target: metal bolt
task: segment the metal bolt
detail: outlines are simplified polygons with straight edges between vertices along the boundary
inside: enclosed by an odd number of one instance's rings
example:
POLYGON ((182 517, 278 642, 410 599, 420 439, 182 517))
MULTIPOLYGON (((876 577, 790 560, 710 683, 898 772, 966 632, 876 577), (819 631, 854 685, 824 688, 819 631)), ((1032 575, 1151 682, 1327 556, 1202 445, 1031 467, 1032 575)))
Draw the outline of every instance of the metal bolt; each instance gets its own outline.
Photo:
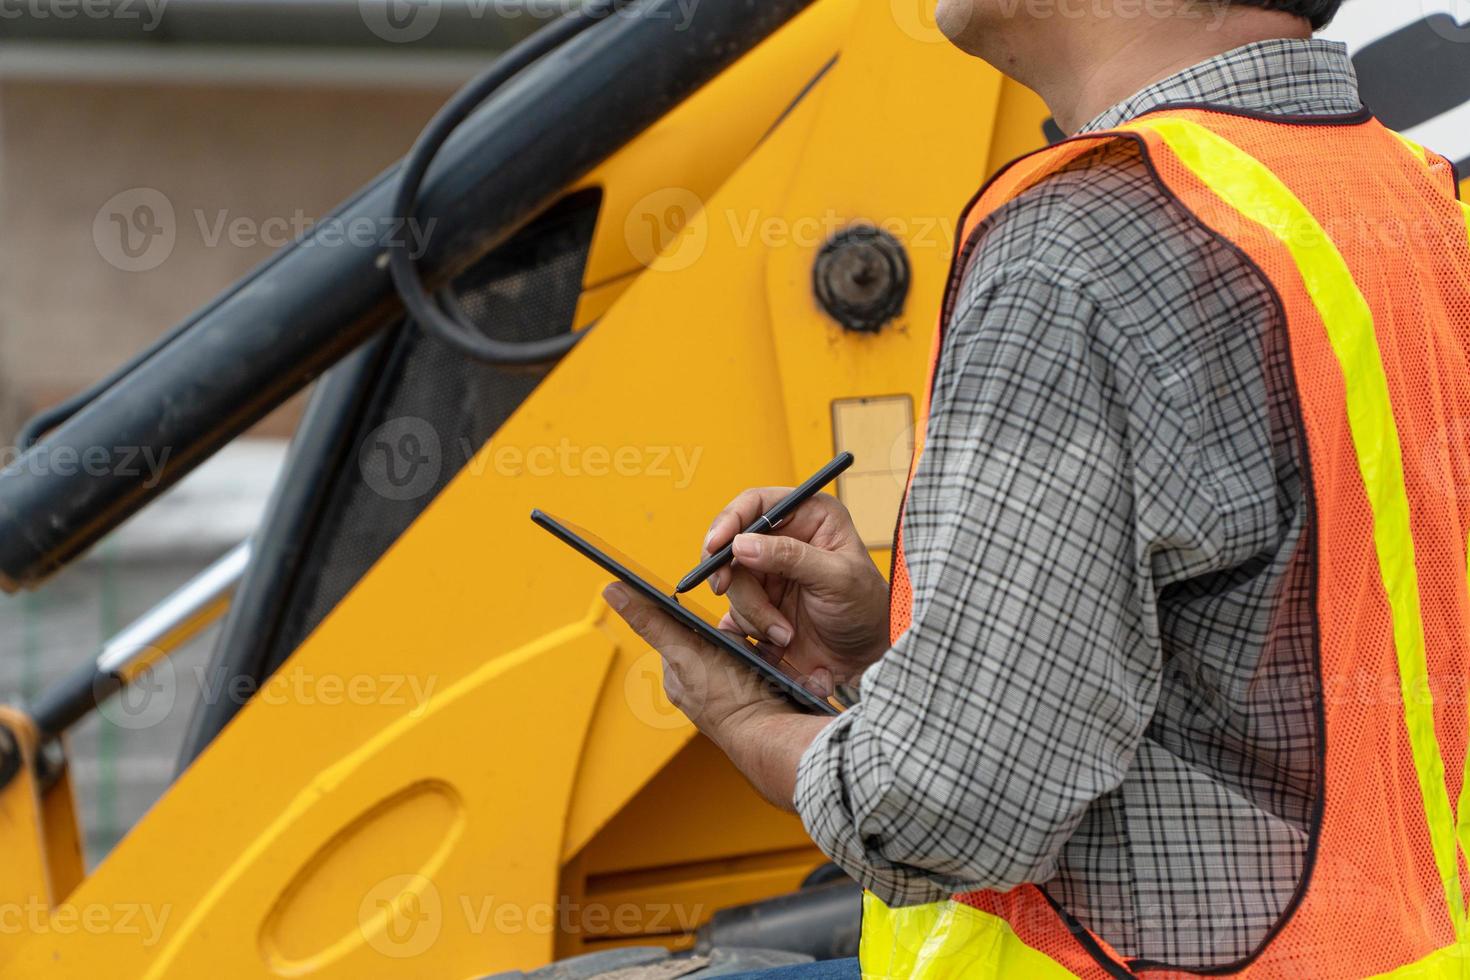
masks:
POLYGON ((814 291, 823 310, 846 329, 861 332, 876 332, 901 313, 908 294, 911 276, 909 263, 903 246, 894 236, 876 227, 861 225, 839 231, 822 247, 814 266, 814 291))

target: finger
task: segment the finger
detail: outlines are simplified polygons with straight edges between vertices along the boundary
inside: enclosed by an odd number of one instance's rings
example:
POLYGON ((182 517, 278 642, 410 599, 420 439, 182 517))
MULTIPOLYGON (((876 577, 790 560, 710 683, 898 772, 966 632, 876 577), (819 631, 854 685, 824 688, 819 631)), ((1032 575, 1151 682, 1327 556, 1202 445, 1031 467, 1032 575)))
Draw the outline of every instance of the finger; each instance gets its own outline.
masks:
POLYGON ((779 575, 790 581, 809 588, 839 589, 852 578, 852 570, 842 556, 816 547, 792 537, 781 535, 740 534, 734 540, 735 561, 744 569, 779 575))
POLYGON ((788 647, 794 637, 794 628, 784 614, 771 602, 765 584, 743 569, 737 569, 732 576, 728 592, 732 614, 738 623, 749 628, 747 634, 761 640, 766 640, 780 647, 788 647))
MULTIPOLYGON (((733 561, 712 574, 709 580, 712 591, 721 596, 725 595, 728 591, 737 567, 733 561)), ((774 603, 784 593, 785 583, 777 577, 747 572, 772 594, 774 603)))
POLYGON ((793 650, 783 650, 767 644, 757 645, 764 656, 774 664, 779 663, 811 690, 821 686, 824 690, 823 697, 833 694, 838 683, 847 683, 855 679, 855 675, 834 670, 829 662, 819 655, 793 650))
POLYGON ((613 582, 603 590, 603 598, 628 624, 638 635, 667 658, 690 656, 698 639, 692 632, 676 621, 651 601, 639 596, 622 584, 613 582))
MULTIPOLYGON (((754 642, 756 652, 764 659, 773 666, 781 662, 786 656, 788 651, 786 647, 778 646, 768 640, 756 638, 754 642)), ((743 643, 748 643, 755 631, 749 624, 741 622, 740 617, 736 616, 728 617, 732 627, 728 632, 743 643)))
POLYGON ((722 596, 727 592, 732 572, 728 564, 712 574, 708 580, 709 587, 715 595, 722 596))
MULTIPOLYGON (((791 494, 792 487, 764 487, 745 490, 719 513, 712 522, 702 546, 702 558, 715 553, 729 543, 738 533, 791 494)), ((835 517, 850 524, 851 519, 844 507, 836 498, 826 494, 817 494, 804 502, 785 519, 779 532, 808 541, 824 523, 835 517)))
POLYGON ((722 549, 741 531, 791 492, 790 488, 751 488, 741 493, 716 515, 710 526, 702 546, 702 557, 706 557, 722 549))
POLYGON ((822 698, 830 697, 836 691, 833 673, 825 666, 810 667, 802 663, 800 658, 784 656, 784 651, 766 644, 760 644, 758 648, 762 656, 778 670, 795 681, 810 692, 822 698))

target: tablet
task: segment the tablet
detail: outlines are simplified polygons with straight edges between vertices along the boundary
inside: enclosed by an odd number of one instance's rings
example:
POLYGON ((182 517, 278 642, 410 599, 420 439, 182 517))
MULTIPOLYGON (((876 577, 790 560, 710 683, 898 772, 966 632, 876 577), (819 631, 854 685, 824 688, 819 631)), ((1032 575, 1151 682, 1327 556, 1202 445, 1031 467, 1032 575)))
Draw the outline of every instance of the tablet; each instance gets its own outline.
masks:
POLYGON ((531 517, 534 522, 663 609, 666 613, 709 642, 738 658, 780 689, 791 701, 809 712, 830 715, 838 714, 845 707, 834 698, 823 698, 806 689, 798 679, 799 675, 782 661, 773 665, 753 643, 717 629, 719 617, 695 604, 689 597, 675 598, 673 587, 626 557, 586 530, 558 519, 540 510, 533 510, 531 517))

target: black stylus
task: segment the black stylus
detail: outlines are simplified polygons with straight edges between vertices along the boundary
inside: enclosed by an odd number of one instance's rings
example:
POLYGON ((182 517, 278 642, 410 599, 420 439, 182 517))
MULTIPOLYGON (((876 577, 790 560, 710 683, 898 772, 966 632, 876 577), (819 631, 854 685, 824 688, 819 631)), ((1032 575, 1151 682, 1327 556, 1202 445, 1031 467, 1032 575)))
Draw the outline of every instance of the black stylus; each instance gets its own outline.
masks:
MULTIPOLYGON (((804 502, 814 496, 828 484, 853 464, 854 458, 851 453, 843 452, 746 528, 742 533, 765 534, 775 530, 804 502)), ((733 559, 733 538, 731 543, 702 562, 676 585, 675 595, 682 594, 695 588, 733 559)))

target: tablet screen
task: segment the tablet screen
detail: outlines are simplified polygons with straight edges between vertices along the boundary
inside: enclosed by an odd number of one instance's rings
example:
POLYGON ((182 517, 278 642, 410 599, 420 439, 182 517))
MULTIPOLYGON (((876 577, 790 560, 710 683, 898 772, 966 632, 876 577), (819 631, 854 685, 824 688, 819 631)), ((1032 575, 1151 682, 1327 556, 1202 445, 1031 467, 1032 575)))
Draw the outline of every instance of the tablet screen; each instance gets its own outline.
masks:
POLYGON ((723 616, 701 605, 687 594, 675 596, 675 585, 643 566, 628 555, 585 528, 557 517, 556 522, 617 563, 716 629, 723 616))
POLYGON ((652 592, 648 597, 682 611, 705 624, 710 630, 710 639, 752 660, 759 660, 767 670, 780 674, 799 701, 827 713, 839 713, 844 707, 833 698, 824 698, 806 689, 798 675, 782 659, 769 657, 747 639, 741 639, 720 631, 718 625, 722 617, 685 595, 675 596, 675 586, 587 529, 539 511, 532 514, 533 520, 630 585, 641 585, 652 592))

